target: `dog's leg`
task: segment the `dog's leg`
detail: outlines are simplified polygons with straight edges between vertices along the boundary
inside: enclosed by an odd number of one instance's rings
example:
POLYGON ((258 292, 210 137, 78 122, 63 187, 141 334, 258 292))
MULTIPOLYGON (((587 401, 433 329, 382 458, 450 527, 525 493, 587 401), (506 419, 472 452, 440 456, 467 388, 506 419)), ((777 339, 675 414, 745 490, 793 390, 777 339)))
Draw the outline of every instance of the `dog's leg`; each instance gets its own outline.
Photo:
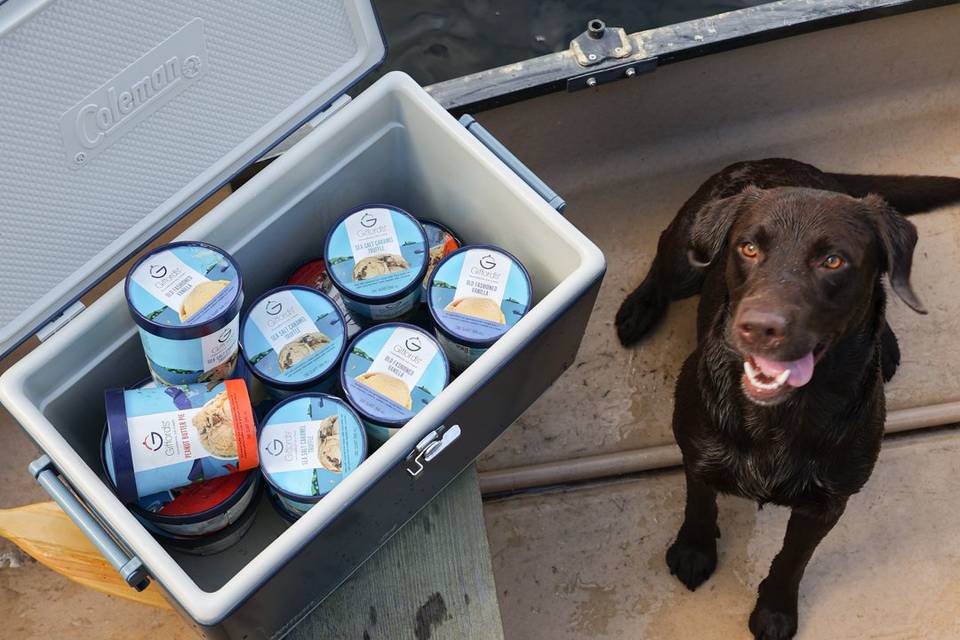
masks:
POLYGON ((882 374, 884 382, 889 382, 894 375, 901 361, 901 356, 897 339, 889 325, 885 322, 884 327, 881 333, 881 362, 882 374))
POLYGON ((693 591, 710 577, 716 568, 717 560, 717 551, 716 538, 718 537, 716 491, 694 478, 687 471, 686 478, 687 493, 684 520, 676 539, 667 551, 666 561, 672 575, 676 576, 689 590, 693 591))
POLYGON ((647 275, 639 286, 625 298, 616 315, 615 323, 619 339, 624 346, 631 346, 644 337, 662 318, 671 300, 678 300, 698 293, 704 278, 703 270, 690 265, 688 254, 690 228, 695 211, 685 206, 662 234, 658 242, 658 249, 647 275))
POLYGON ((757 640, 787 640, 795 635, 798 623, 797 610, 799 587, 805 569, 817 546, 838 521, 845 507, 845 502, 826 511, 810 512, 794 509, 787 526, 783 547, 772 562, 769 574, 759 585, 757 603, 749 619, 749 628, 757 640))

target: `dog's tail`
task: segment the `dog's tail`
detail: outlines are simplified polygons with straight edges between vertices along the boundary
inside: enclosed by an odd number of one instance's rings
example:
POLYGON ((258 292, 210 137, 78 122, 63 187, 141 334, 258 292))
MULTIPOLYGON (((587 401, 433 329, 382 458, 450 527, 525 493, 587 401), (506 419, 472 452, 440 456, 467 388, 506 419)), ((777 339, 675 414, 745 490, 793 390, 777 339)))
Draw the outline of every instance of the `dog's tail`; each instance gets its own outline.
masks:
POLYGON ((935 176, 866 175, 830 173, 828 175, 839 182, 847 194, 856 197, 863 197, 869 194, 875 194, 882 197, 899 212, 903 214, 920 213, 951 204, 960 203, 960 178, 935 176))

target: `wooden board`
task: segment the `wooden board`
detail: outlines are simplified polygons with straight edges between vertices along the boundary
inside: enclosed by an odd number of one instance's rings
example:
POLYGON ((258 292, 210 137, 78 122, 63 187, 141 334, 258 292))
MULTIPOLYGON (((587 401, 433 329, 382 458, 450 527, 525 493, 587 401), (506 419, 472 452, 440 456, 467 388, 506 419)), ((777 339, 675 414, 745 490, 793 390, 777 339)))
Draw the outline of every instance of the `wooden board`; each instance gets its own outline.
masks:
POLYGON ((465 471, 390 540, 342 586, 295 628, 287 638, 295 640, 357 639, 361 640, 502 640, 503 634, 476 473, 472 467, 465 471))

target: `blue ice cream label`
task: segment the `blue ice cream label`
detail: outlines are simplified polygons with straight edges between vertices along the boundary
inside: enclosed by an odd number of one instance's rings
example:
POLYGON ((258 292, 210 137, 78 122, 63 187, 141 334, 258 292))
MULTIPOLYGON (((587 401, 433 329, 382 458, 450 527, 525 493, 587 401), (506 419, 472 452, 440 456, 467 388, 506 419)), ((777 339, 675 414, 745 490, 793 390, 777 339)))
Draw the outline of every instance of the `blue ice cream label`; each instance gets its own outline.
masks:
POLYGON ((375 328, 358 337, 347 354, 343 363, 341 381, 349 401, 368 421, 388 427, 400 427, 434 399, 447 384, 449 372, 446 358, 438 344, 429 334, 412 326, 393 324, 375 328))
POLYGON ((399 300, 377 305, 368 304, 343 296, 342 301, 346 309, 352 313, 371 320, 377 321, 396 320, 404 317, 417 307, 421 296, 421 289, 418 288, 399 300))
POLYGON ((507 255, 491 248, 479 247, 461 250, 451 255, 437 268, 429 294, 428 303, 438 326, 454 340, 460 339, 475 346, 490 345, 515 324, 528 310, 531 300, 530 282, 523 269, 507 255))
POLYGON ((271 380, 289 384, 314 383, 320 384, 335 380, 336 366, 345 347, 346 331, 342 317, 331 300, 321 293, 303 288, 281 288, 259 299, 250 310, 243 326, 242 345, 247 362, 269 387, 271 380))
POLYGON ((240 317, 238 313, 228 325, 206 336, 185 340, 177 340, 160 337, 140 328, 139 333, 151 375, 157 383, 172 386, 205 382, 212 383, 232 377, 235 371, 238 355, 240 327, 240 317))
POLYGON ((344 478, 359 466, 366 454, 366 439, 363 428, 356 414, 341 400, 324 394, 303 394, 291 398, 277 406, 262 427, 259 436, 261 469, 272 486, 279 490, 282 496, 308 508, 312 499, 319 498, 328 493, 344 478), (297 497, 307 499, 307 503, 296 501, 297 497))
POLYGON ((359 210, 347 216, 334 228, 327 242, 325 257, 333 282, 346 298, 355 295, 365 299, 370 304, 377 305, 376 298, 390 298, 404 291, 422 277, 428 259, 426 241, 422 227, 409 214, 392 208, 374 206, 359 210))

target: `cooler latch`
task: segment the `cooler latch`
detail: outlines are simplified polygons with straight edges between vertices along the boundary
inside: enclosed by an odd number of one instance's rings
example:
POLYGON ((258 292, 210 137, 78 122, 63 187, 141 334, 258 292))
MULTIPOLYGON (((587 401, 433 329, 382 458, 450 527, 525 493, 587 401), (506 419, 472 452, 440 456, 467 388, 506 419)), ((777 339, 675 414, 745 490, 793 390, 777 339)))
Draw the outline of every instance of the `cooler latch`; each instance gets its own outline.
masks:
POLYGON ((425 464, 433 460, 445 449, 461 435, 461 429, 459 425, 454 424, 449 427, 441 426, 424 437, 407 457, 406 462, 406 469, 409 474, 416 477, 423 471, 425 464))

